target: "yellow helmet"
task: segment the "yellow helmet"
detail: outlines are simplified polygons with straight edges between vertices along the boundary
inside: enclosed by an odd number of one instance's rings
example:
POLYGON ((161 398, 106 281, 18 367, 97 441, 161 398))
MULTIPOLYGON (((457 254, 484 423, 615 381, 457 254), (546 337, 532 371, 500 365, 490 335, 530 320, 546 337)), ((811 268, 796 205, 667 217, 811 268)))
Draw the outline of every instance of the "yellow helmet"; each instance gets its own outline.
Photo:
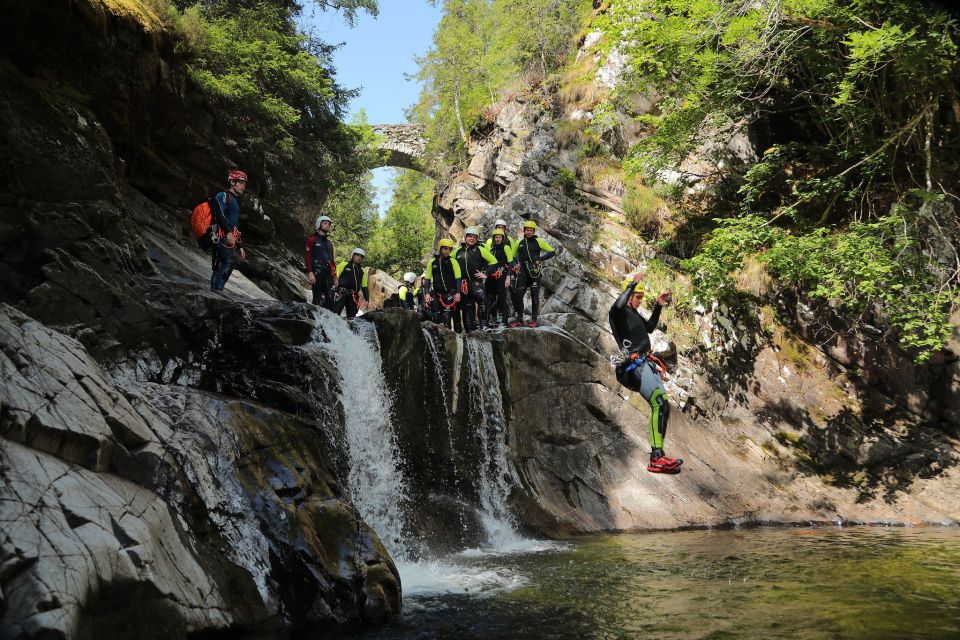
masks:
POLYGON ((504 229, 498 228, 497 228, 492 231, 491 236, 491 237, 499 235, 500 236, 505 236, 505 233, 504 229))
POLYGON ((451 249, 455 246, 452 240, 447 238, 443 238, 438 243, 438 248, 446 247, 451 249))
POLYGON ((530 228, 535 229, 537 228, 537 224, 535 221, 529 220, 525 222, 524 221, 523 228, 530 228))
MULTIPOLYGON (((621 291, 626 291, 630 285, 633 281, 634 274, 630 274, 622 281, 621 286, 621 291)), ((644 285, 639 281, 638 284, 634 291, 636 293, 644 293, 645 289, 644 285)))

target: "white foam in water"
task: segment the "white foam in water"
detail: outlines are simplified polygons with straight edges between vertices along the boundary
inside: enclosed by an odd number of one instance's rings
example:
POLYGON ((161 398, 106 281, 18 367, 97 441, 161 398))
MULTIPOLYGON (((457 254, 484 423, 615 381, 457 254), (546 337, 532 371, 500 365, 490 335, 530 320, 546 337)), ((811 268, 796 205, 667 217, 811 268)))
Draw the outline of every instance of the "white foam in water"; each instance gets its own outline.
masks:
POLYGON ((451 563, 443 561, 420 561, 405 563, 401 562, 397 565, 400 572, 404 597, 461 593, 470 593, 475 595, 488 594, 517 588, 526 584, 526 579, 518 573, 502 567, 491 568, 451 563))
POLYGON ((516 542, 502 545, 495 548, 491 547, 467 549, 457 554, 456 557, 469 558, 475 558, 509 554, 516 554, 537 553, 562 550, 568 547, 565 543, 556 541, 521 538, 518 537, 516 542))

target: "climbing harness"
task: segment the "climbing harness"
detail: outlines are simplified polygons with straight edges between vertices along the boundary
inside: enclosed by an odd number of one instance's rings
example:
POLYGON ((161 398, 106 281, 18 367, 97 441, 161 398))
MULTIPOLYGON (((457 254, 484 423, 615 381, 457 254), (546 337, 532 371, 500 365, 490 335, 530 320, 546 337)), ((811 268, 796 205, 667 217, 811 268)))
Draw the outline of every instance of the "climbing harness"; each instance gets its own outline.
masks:
POLYGON ((617 373, 625 375, 633 371, 645 363, 649 363, 664 382, 667 380, 667 366, 651 350, 644 354, 634 353, 630 353, 629 350, 632 345, 630 340, 624 340, 622 351, 619 353, 609 355, 609 361, 611 366, 618 370, 622 367, 624 367, 622 371, 617 373))
POLYGON ((626 361, 628 363, 623 372, 624 374, 628 374, 639 367, 646 363, 650 364, 663 381, 667 381, 667 369, 663 362, 655 355, 651 351, 644 354, 640 354, 636 353, 630 354, 626 361))
POLYGON ((444 296, 450 294, 438 294, 438 300, 442 307, 446 309, 451 309, 456 306, 456 302, 452 296, 450 297, 451 303, 447 305, 444 301, 444 296))
POLYGON ((531 267, 534 261, 530 252, 529 242, 524 242, 524 248, 527 254, 527 260, 522 263, 530 276, 535 279, 539 279, 542 272, 542 264, 537 267, 531 267))

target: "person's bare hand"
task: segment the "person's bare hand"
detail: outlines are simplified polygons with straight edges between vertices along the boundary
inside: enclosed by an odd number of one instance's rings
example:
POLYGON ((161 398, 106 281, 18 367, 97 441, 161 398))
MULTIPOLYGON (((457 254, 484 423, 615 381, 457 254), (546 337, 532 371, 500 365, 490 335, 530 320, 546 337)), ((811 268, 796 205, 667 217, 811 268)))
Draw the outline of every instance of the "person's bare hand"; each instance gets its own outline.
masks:
POLYGON ((316 282, 316 278, 314 273, 310 271, 307 275, 308 281, 311 285, 315 284, 316 282))
POLYGON ((670 291, 665 291, 660 294, 657 299, 657 304, 662 305, 666 304, 671 301, 672 295, 670 291))

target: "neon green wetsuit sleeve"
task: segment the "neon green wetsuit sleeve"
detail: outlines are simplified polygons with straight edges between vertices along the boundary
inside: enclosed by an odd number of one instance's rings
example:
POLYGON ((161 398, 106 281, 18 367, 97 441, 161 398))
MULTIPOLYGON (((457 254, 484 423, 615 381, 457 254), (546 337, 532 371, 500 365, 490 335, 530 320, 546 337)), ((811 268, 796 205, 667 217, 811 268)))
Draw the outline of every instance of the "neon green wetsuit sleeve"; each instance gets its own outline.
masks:
POLYGON ((348 263, 345 261, 338 264, 336 270, 336 275, 338 279, 341 276, 343 271, 346 267, 348 263))
POLYGON ((548 251, 554 251, 554 248, 550 245, 544 240, 538 236, 536 238, 539 246, 541 250, 548 251))
POLYGON ((480 250, 481 256, 486 260, 489 265, 496 265, 497 261, 493 254, 487 249, 481 246, 480 250))

